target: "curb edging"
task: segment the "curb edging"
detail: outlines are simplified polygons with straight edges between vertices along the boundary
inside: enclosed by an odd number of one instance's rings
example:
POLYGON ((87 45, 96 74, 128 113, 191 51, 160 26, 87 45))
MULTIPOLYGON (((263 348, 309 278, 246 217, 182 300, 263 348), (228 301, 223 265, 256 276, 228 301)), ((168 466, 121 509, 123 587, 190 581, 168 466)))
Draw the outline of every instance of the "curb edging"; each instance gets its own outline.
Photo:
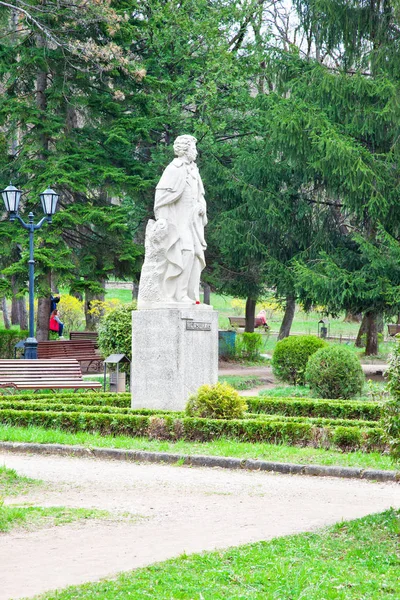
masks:
POLYGON ((389 471, 336 466, 306 465, 274 462, 259 460, 200 455, 177 454, 158 452, 138 451, 126 449, 102 448, 87 448, 83 446, 73 445, 29 443, 5 442, 0 442, 0 450, 12 453, 54 455, 119 460, 134 462, 145 462, 174 464, 179 463, 183 465, 201 467, 218 467, 228 469, 241 469, 253 471, 264 471, 283 474, 292 474, 312 476, 359 479, 386 482, 384 481, 400 482, 400 471, 389 471))

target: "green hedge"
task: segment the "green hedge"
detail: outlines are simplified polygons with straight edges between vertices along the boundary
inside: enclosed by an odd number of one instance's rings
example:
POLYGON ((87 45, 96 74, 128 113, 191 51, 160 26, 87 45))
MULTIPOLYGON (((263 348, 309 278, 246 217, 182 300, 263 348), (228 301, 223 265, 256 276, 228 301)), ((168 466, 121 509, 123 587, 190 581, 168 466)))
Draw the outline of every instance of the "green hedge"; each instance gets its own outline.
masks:
POLYGON ((58 402, 52 401, 53 402, 33 401, 23 401, 25 402, 15 401, 13 398, 9 400, 0 399, 0 410, 8 409, 13 410, 53 411, 58 412, 82 412, 95 413, 97 412, 107 414, 132 414, 153 416, 156 415, 172 415, 175 417, 184 415, 184 412, 175 412, 151 409, 134 409, 122 407, 106 405, 97 405, 93 403, 85 404, 78 404, 58 402))
POLYGON ((382 410, 379 404, 371 402, 330 400, 302 398, 273 398, 269 397, 263 398, 255 398, 247 397, 246 401, 248 405, 248 410, 253 413, 281 414, 289 416, 321 417, 330 418, 357 419, 378 421, 380 419, 382 410))
POLYGON ((245 416, 248 418, 267 420, 272 420, 276 421, 278 419, 287 422, 305 422, 310 423, 315 426, 326 427, 326 426, 333 427, 343 426, 348 427, 359 427, 364 428, 375 427, 378 425, 376 421, 355 419, 340 419, 319 417, 297 416, 277 415, 278 414, 249 413, 245 416))
POLYGON ((241 441, 251 442, 284 443, 290 445, 308 445, 328 447, 334 445, 336 436, 336 446, 351 450, 361 447, 365 450, 384 449, 383 430, 379 428, 339 427, 317 427, 307 422, 293 422, 281 420, 251 419, 231 420, 182 417, 177 418, 171 415, 154 416, 133 414, 45 411, 0 409, 0 423, 21 427, 37 426, 74 432, 82 431, 97 432, 106 435, 122 435, 174 440, 181 439, 192 441, 208 441, 219 438, 231 438, 241 441), (344 430, 340 436, 340 429, 344 430), (339 434, 335 433, 339 429, 339 434))
MULTIPOLYGON (((30 401, 20 402, 16 402, 11 399, 6 401, 0 401, 0 409, 43 411, 68 412, 96 413, 111 414, 125 414, 155 416, 169 416, 176 419, 184 416, 184 412, 176 412, 151 409, 137 409, 125 408, 102 405, 68 404, 52 402, 34 402, 30 401)), ((334 419, 315 417, 304 417, 288 416, 280 415, 279 420, 283 422, 291 422, 308 423, 314 426, 323 427, 335 427, 339 426, 352 427, 356 426, 367 428, 377 426, 376 421, 340 419, 334 419)), ((270 420, 277 421, 276 415, 258 414, 247 413, 244 417, 246 419, 270 420)))
POLYGON ((129 408, 131 405, 131 397, 130 393, 125 393, 95 392, 90 391, 86 392, 81 392, 73 393, 69 392, 43 393, 33 393, 33 392, 18 394, 0 394, 0 400, 10 400, 18 402, 38 401, 46 403, 63 403, 85 405, 106 405, 124 408, 129 408))
POLYGON ((18 342, 27 338, 28 336, 28 332, 23 330, 13 329, 5 330, 7 329, 0 329, 0 359, 14 359, 14 347, 18 342))

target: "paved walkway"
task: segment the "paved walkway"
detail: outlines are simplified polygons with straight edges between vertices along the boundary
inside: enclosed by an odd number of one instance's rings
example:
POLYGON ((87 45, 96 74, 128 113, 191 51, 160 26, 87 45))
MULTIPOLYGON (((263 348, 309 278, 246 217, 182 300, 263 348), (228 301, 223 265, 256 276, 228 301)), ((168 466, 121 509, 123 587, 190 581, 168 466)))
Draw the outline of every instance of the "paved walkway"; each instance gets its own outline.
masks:
POLYGON ((18 473, 44 480, 48 485, 20 498, 7 499, 9 503, 30 502, 43 506, 93 507, 115 511, 125 511, 142 516, 135 522, 86 522, 33 532, 16 532, 0 536, 0 600, 30 596, 53 589, 95 580, 176 556, 184 552, 190 553, 227 547, 315 529, 346 519, 352 519, 392 507, 400 507, 400 485, 392 483, 372 483, 361 481, 275 475, 267 473, 124 463, 110 461, 47 456, 31 456, 0 453, 0 464, 16 469, 18 473))

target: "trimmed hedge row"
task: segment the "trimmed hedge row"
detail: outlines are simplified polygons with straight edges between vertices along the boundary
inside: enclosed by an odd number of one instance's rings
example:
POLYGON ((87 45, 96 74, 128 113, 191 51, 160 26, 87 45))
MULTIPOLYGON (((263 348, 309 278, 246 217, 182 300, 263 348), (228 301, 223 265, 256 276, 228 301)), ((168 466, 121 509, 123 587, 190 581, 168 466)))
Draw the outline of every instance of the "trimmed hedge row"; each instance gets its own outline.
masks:
POLYGON ((98 392, 88 391, 74 393, 68 392, 46 393, 26 393, 6 395, 7 394, 0 395, 0 399, 20 402, 35 401, 55 403, 61 403, 66 402, 70 404, 101 405, 109 405, 117 407, 128 408, 131 406, 131 393, 122 393, 98 392))
POLYGON ((376 427, 378 422, 374 421, 361 419, 339 419, 319 417, 310 417, 292 416, 272 414, 258 413, 248 413, 245 418, 268 420, 282 420, 290 422, 308 422, 317 426, 330 426, 335 427, 339 426, 352 427, 376 427))
POLYGON ((158 415, 168 415, 179 416, 185 414, 182 412, 175 412, 152 409, 134 409, 116 406, 90 404, 78 404, 57 402, 29 401, 19 402, 12 399, 6 401, 0 399, 0 409, 44 411, 67 412, 78 412, 128 414, 149 415, 147 416, 158 415))
MULTIPOLYGON (((65 404, 53 402, 26 402, 0 401, 0 409, 43 411, 68 412, 99 413, 123 414, 157 416, 161 416, 168 415, 176 418, 185 416, 183 412, 177 412, 147 409, 138 409, 124 408, 101 405, 69 404, 65 404)), ((367 428, 376 427, 376 422, 363 420, 336 419, 305 417, 293 417, 280 415, 279 419, 283 422, 306 422, 318 427, 328 426, 332 427, 343 426, 350 427, 354 426, 367 428)), ((246 414, 244 418, 250 419, 267 420, 277 421, 276 415, 256 414, 246 414)))
POLYGON ((312 445, 326 448, 334 445, 347 450, 362 448, 367 451, 385 448, 383 430, 377 427, 364 429, 356 427, 319 428, 310 423, 266 420, 246 419, 238 420, 206 419, 163 415, 157 416, 106 413, 63 412, 1 409, 0 414, 0 423, 21 427, 38 426, 49 428, 57 428, 73 432, 83 431, 96 432, 106 435, 122 435, 174 440, 181 439, 192 441, 208 441, 219 438, 231 438, 241 441, 251 442, 282 443, 290 445, 312 445))
POLYGON ((375 402, 348 401, 302 398, 293 398, 289 397, 279 398, 268 397, 264 398, 257 397, 257 398, 250 397, 245 399, 248 405, 248 410, 253 413, 282 414, 287 416, 336 418, 349 419, 357 419, 377 421, 381 418, 381 406, 375 402))
MULTIPOLYGON (((264 397, 246 397, 249 413, 263 414, 281 414, 285 416, 354 419, 377 421, 381 418, 381 406, 373 402, 351 401, 286 397, 282 398, 264 397)), ((130 393, 86 392, 84 393, 28 394, 19 394, 3 397, 4 401, 23 402, 32 401, 53 404, 100 405, 127 408, 131 407, 131 397, 130 393)), ((155 410, 148 413, 141 414, 160 414, 161 410, 155 410)))

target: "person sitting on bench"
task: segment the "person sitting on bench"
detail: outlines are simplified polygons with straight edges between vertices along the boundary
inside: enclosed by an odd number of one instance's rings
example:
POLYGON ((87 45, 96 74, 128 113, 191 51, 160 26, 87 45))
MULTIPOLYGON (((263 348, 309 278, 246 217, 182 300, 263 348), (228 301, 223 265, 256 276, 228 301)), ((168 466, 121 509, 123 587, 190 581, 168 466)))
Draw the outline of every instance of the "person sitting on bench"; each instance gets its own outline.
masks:
POLYGON ((52 331, 57 332, 60 338, 63 338, 63 331, 64 325, 61 321, 58 315, 58 310, 53 310, 50 316, 49 327, 50 331, 52 331))

